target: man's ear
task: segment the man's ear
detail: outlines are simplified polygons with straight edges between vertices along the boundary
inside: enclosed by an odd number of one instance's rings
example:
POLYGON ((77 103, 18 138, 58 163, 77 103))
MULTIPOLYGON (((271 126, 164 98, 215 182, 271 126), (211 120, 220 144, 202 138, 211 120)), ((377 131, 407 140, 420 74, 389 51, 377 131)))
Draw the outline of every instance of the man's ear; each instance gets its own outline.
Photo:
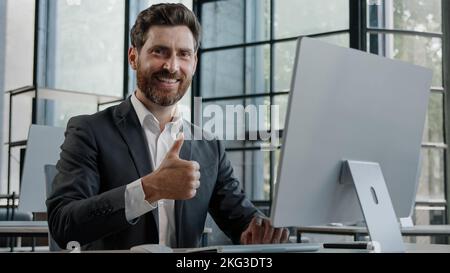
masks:
POLYGON ((134 47, 130 47, 128 51, 128 59, 129 63, 133 70, 137 70, 138 57, 138 53, 136 48, 134 47))

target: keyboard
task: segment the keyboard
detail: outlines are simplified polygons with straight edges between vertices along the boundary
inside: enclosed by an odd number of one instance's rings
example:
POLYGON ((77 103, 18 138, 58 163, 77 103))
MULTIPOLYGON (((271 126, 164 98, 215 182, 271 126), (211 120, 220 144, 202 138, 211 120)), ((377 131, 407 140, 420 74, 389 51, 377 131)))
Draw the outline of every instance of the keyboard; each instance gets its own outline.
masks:
POLYGON ((189 249, 185 249, 181 252, 188 253, 203 253, 207 252, 212 253, 275 253, 298 252, 316 252, 321 248, 321 244, 303 243, 287 243, 283 244, 264 244, 242 245, 229 245, 213 246, 189 249))

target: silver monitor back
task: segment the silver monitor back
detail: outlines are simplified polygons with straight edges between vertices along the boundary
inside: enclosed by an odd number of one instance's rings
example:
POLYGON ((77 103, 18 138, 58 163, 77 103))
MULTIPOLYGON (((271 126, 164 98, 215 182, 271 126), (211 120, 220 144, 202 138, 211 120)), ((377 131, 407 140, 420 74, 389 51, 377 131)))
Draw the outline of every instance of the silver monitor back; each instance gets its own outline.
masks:
POLYGON ((286 121, 284 138, 271 213, 272 222, 276 226, 297 226, 318 225, 332 223, 351 223, 364 219, 353 184, 339 184, 339 177, 343 161, 350 160, 376 162, 380 164, 397 217, 401 218, 411 216, 415 199, 419 175, 421 143, 425 121, 432 75, 430 70, 417 66, 351 49, 336 46, 310 38, 301 38, 298 43, 286 121))

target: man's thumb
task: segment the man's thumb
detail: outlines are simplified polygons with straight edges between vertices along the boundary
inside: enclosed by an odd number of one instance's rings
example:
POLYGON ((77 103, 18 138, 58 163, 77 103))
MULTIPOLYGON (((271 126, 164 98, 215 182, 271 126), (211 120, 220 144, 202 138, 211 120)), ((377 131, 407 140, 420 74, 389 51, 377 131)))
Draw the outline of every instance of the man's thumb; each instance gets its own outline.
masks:
POLYGON ((180 133, 170 149, 167 154, 167 157, 179 157, 179 154, 182 146, 184 142, 184 134, 182 133, 180 133))

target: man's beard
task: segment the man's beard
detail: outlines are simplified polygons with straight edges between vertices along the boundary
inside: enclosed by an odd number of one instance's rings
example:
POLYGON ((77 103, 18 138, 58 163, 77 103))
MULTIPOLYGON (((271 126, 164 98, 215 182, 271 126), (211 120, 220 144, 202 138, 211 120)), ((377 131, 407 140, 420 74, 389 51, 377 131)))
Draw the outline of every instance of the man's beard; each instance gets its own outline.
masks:
POLYGON ((170 106, 178 102, 184 95, 188 89, 192 81, 192 77, 188 77, 181 75, 178 73, 171 73, 165 69, 155 72, 151 73, 147 73, 141 69, 138 63, 137 74, 137 83, 138 87, 143 93, 147 99, 158 105, 163 106, 170 106), (172 79, 180 79, 178 89, 175 94, 171 91, 158 89, 152 82, 158 81, 157 77, 172 79))

